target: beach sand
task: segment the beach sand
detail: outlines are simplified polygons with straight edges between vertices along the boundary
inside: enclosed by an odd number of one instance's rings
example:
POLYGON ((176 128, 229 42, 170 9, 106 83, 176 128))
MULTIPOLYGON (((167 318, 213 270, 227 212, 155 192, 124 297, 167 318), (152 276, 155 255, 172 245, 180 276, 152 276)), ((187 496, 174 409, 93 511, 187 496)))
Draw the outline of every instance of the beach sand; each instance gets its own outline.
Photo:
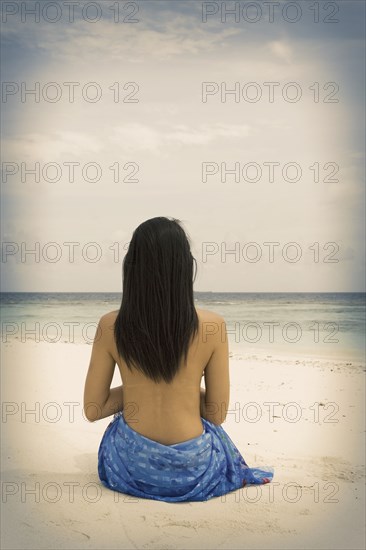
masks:
MULTIPOLYGON (((97 472, 97 452, 102 435, 112 417, 93 423, 86 422, 82 413, 83 388, 91 350, 90 345, 59 343, 13 342, 2 344, 2 549, 77 549, 81 548, 102 549, 356 549, 365 549, 365 494, 364 490, 365 440, 365 367, 356 361, 309 360, 305 357, 289 358, 230 358, 231 392, 230 410, 223 426, 250 466, 274 466, 273 483, 261 486, 251 486, 205 502, 168 503, 135 498, 110 491, 100 484, 97 472)), ((118 373, 112 385, 121 384, 118 373)))

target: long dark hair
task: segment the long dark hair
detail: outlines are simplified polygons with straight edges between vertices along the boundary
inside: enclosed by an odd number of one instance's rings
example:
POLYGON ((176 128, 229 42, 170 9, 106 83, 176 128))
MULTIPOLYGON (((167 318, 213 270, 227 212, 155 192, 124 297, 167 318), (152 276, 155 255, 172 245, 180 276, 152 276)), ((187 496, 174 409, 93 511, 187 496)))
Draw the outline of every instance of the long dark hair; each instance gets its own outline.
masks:
POLYGON ((118 352, 130 370, 134 367, 156 382, 163 380, 167 383, 172 381, 179 368, 182 357, 186 363, 190 342, 198 331, 198 316, 194 306, 193 285, 197 271, 197 263, 190 250, 189 240, 181 225, 181 221, 174 218, 155 217, 140 224, 133 233, 128 250, 123 261, 123 290, 121 306, 114 325, 114 336, 118 352), (195 272, 193 277, 193 263, 195 263, 195 272))

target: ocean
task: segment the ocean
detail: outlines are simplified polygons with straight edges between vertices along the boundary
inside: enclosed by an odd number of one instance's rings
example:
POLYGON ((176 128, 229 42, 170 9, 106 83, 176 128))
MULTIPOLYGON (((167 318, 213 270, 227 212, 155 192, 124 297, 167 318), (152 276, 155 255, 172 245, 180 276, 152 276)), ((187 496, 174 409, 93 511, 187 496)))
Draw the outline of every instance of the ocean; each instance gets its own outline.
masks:
MULTIPOLYGON (((194 292, 196 307, 216 312, 224 317, 228 333, 230 356, 237 358, 249 358, 303 357, 365 362, 365 341, 366 293, 241 293, 194 292)), ((1 339, 3 344, 7 342, 34 342, 92 344, 99 318, 107 312, 119 309, 121 301, 121 293, 0 293, 1 313, 1 339)), ((207 330, 222 330, 222 327, 208 327, 207 330)))

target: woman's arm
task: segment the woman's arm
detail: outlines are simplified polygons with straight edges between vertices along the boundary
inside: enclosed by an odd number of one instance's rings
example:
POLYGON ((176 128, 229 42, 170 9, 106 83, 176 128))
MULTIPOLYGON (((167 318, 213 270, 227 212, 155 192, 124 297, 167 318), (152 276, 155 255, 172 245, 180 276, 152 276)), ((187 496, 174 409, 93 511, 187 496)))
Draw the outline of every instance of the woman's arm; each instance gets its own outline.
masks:
POLYGON ((109 416, 123 409, 123 387, 110 388, 115 368, 115 362, 109 351, 109 343, 114 331, 111 332, 111 319, 108 313, 100 319, 94 340, 90 363, 85 383, 84 392, 84 413, 87 419, 92 422, 109 416))
POLYGON ((123 395, 123 385, 110 389, 109 396, 106 402, 100 412, 100 416, 96 419, 101 419, 109 416, 118 412, 122 411, 124 406, 123 395))
POLYGON ((225 421, 229 404, 230 394, 229 365, 229 354, 226 324, 223 318, 217 315, 218 322, 221 326, 221 330, 214 336, 216 340, 214 350, 204 372, 205 385, 206 389, 200 388, 200 404, 201 416, 207 420, 217 425, 221 424, 225 421))

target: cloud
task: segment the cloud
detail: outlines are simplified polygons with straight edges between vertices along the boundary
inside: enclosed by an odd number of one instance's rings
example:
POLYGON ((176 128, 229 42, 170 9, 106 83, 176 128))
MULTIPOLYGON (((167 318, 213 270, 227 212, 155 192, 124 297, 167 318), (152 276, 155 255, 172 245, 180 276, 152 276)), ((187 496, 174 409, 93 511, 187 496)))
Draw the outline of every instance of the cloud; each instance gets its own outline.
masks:
POLYGON ((212 141, 221 139, 222 138, 247 138, 250 134, 250 127, 246 125, 214 124, 216 125, 203 125, 198 128, 193 128, 186 125, 177 125, 174 130, 174 131, 168 134, 168 139, 186 145, 195 145, 206 144, 212 141))
POLYGON ((279 59, 286 62, 288 64, 292 63, 293 58, 293 54, 292 49, 289 43, 283 40, 275 40, 277 41, 272 41, 268 43, 269 50, 279 59))
POLYGON ((186 14, 179 14, 172 12, 170 19, 165 13, 153 13, 141 15, 138 23, 132 24, 115 24, 110 17, 105 17, 93 24, 89 23, 79 17, 72 23, 65 21, 53 25, 43 20, 37 23, 28 20, 19 37, 16 19, 9 19, 3 30, 4 38, 8 43, 15 42, 21 45, 25 49, 47 52, 51 60, 76 61, 83 58, 93 52, 94 61, 99 62, 107 59, 115 61, 127 61, 135 63, 144 63, 147 58, 159 60, 167 60, 175 56, 194 55, 202 52, 213 51, 219 47, 224 47, 230 38, 240 33, 240 29, 236 29, 221 25, 214 32, 205 25, 197 24, 197 17, 186 14), (192 26, 196 27, 192 33, 192 26))
POLYGON ((121 126, 116 126, 111 129, 110 140, 113 144, 115 144, 125 151, 140 151, 142 150, 152 152, 157 152, 162 144, 162 134, 155 129, 146 125, 138 123, 131 123, 121 126))
POLYGON ((122 126, 114 127, 111 132, 111 142, 120 145, 124 150, 131 151, 137 151, 142 150, 157 153, 162 150, 175 144, 182 145, 204 145, 210 142, 218 140, 224 141, 227 139, 240 137, 245 138, 250 135, 250 127, 247 125, 241 125, 219 124, 192 126, 182 124, 178 124, 166 127, 153 127, 138 123, 131 123, 122 126))
POLYGON ((29 160, 35 162, 36 160, 46 162, 62 160, 65 155, 70 155, 77 157, 92 153, 99 153, 103 147, 103 143, 100 138, 82 132, 68 131, 55 131, 50 133, 33 133, 16 136, 3 140, 3 152, 7 159, 12 159, 25 161, 29 160))

